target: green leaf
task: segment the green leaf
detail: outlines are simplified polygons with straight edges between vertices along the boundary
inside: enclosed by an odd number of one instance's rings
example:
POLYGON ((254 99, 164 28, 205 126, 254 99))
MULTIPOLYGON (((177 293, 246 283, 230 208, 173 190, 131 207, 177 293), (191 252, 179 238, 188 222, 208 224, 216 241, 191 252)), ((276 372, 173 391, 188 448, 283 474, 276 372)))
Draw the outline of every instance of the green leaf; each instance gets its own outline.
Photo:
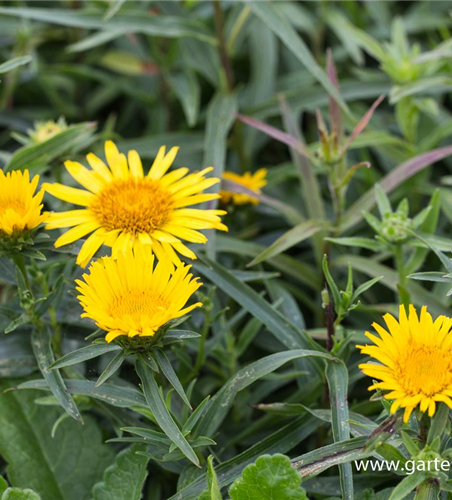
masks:
POLYGON ((333 296, 333 300, 336 311, 337 311, 341 303, 341 298, 339 290, 329 270, 328 263, 327 255, 325 254, 323 258, 322 264, 322 268, 327 282, 331 292, 333 296))
POLYGON ((117 456, 114 464, 105 470, 103 481, 95 485, 93 491, 93 500, 140 500, 142 497, 142 490, 148 473, 147 466, 149 458, 142 454, 148 447, 140 444, 133 444, 132 446, 120 452, 117 456))
MULTIPOLYGON (((94 382, 85 380, 64 379, 67 388, 70 393, 94 398, 101 401, 120 408, 141 407, 146 407, 146 402, 142 394, 134 388, 128 387, 116 386, 109 384, 104 384, 100 387, 96 387, 94 382)), ((50 390, 46 382, 42 380, 31 380, 18 385, 15 389, 29 389, 50 390)))
MULTIPOLYGON (((278 270, 287 274, 309 288, 318 291, 322 285, 320 277, 316 271, 309 265, 287 255, 280 255, 270 259, 266 262, 278 270)), ((216 247, 217 251, 222 252, 236 254, 242 257, 251 257, 253 258, 264 250, 265 246, 235 238, 229 235, 225 236, 218 234, 216 237, 216 247)))
POLYGON ((213 466, 213 457, 214 456, 210 455, 207 460, 207 491, 203 492, 200 496, 198 500, 222 500, 221 490, 218 481, 218 479, 213 466))
MULTIPOLYGON (((436 162, 448 157, 452 154, 452 146, 441 148, 425 153, 419 155, 404 162, 394 169, 378 182, 385 193, 388 194, 403 182, 407 180, 420 171, 436 162)), ((343 231, 349 229, 361 220, 363 211, 372 209, 376 202, 374 191, 375 190, 371 189, 362 196, 345 212, 341 229, 343 231)))
POLYGON ((343 442, 331 444, 307 453, 292 460, 293 465, 298 469, 302 477, 308 477, 317 475, 331 467, 341 464, 364 458, 372 454, 364 452, 364 447, 368 438, 366 435, 361 437, 353 438, 343 442))
POLYGON ((177 98, 180 102, 187 120, 188 125, 192 127, 196 125, 198 119, 200 103, 200 86, 197 78, 194 72, 185 70, 184 72, 180 72, 168 75, 168 81, 177 98))
MULTIPOLYGON (((348 371, 344 363, 340 362, 328 363, 326 369, 326 374, 329 390, 332 420, 332 430, 334 441, 338 443, 350 439, 350 431, 348 401, 348 371)), ((339 466, 341 490, 343 499, 349 500, 353 500, 353 481, 352 468, 350 463, 346 463, 339 466)))
POLYGON ((151 15, 146 12, 138 12, 127 14, 119 14, 105 22, 103 16, 88 12, 73 12, 68 16, 67 10, 51 8, 27 8, 0 8, 0 14, 34 20, 57 25, 77 27, 85 29, 100 29, 104 30, 121 29, 129 33, 141 33, 153 36, 159 36, 169 38, 192 37, 214 45, 217 43, 215 38, 206 30, 204 24, 198 21, 173 16, 161 15, 151 15))
POLYGON ((178 447, 187 458, 196 465, 199 465, 199 459, 187 441, 174 421, 166 406, 154 377, 153 373, 147 366, 144 360, 138 358, 136 365, 137 373, 141 380, 144 394, 149 407, 154 415, 157 422, 165 433, 178 447))
POLYGON ((253 289, 236 278, 221 265, 204 257, 200 259, 205 265, 194 263, 194 267, 233 299, 257 318, 266 326, 273 335, 289 349, 300 348, 311 348, 317 350, 323 349, 303 332, 298 330, 280 313, 274 309, 253 289))
POLYGON ((6 480, 1 476, 0 477, 0 495, 2 495, 8 488, 8 484, 6 480))
POLYGON ((426 476, 423 472, 419 471, 415 471, 414 473, 405 477, 394 489, 392 493, 389 498, 389 500, 402 500, 423 482, 426 476))
POLYGON ((431 445, 437 437, 441 437, 446 426, 449 420, 449 416, 450 412, 449 408, 445 403, 440 403, 434 416, 431 421, 431 425, 428 433, 427 440, 427 444, 431 445))
POLYGON ((327 223, 321 221, 309 220, 299 224, 285 233, 249 263, 248 267, 255 265, 278 255, 288 249, 298 244, 323 230, 328 229, 327 223))
POLYGON ((389 213, 392 213, 392 208, 389 200, 386 194, 379 184, 375 184, 375 196, 377 204, 382 220, 384 216, 389 213))
MULTIPOLYGON (((245 466, 251 463, 264 454, 284 453, 289 451, 314 432, 316 428, 320 425, 318 420, 313 417, 306 417, 302 416, 295 419, 269 436, 260 440, 254 445, 238 455, 222 463, 216 467, 216 471, 221 487, 228 485, 241 475, 241 472, 245 466)), ((197 478, 174 495, 169 500, 195 500, 206 487, 206 478, 204 474, 203 476, 197 478)))
POLYGON ((6 166, 5 171, 19 170, 26 168, 32 171, 36 168, 48 167, 51 161, 68 152, 80 145, 84 144, 94 133, 94 123, 83 123, 68 127, 68 128, 44 142, 36 144, 30 144, 19 149, 14 153, 6 166))
POLYGON ((167 379, 176 391, 187 406, 191 409, 191 405, 179 380, 172 366, 165 353, 161 349, 156 349, 154 352, 155 359, 163 374, 167 379))
POLYGON ((94 387, 98 387, 101 385, 117 372, 120 368, 126 357, 124 351, 122 350, 117 353, 107 366, 103 372, 99 377, 94 387))
POLYGON ((214 176, 221 178, 225 167, 227 139, 230 129, 235 119, 235 114, 237 110, 237 98, 235 94, 226 94, 218 91, 214 96, 208 106, 206 120, 206 129, 204 146, 205 154, 203 162, 204 166, 214 166, 214 176))
MULTIPOLYGON (((0 452, 7 463, 7 472, 10 482, 17 487, 29 488, 35 491, 45 500, 91 500, 91 488, 100 480, 105 469, 113 460, 112 450, 102 443, 101 431, 91 416, 85 416, 84 426, 70 419, 64 420, 58 428, 55 440, 50 437, 53 424, 62 413, 57 409, 36 405, 34 400, 41 394, 34 391, 19 392, 15 391, 1 395, 2 401, 0 408, 0 452)), ((14 381, 1 382, 0 391, 7 389, 18 382, 14 381)))
POLYGON ((185 330, 169 330, 165 335, 163 339, 163 344, 169 344, 175 342, 182 341, 186 339, 191 339, 198 338, 202 335, 196 332, 185 330))
POLYGON ((220 426, 231 406, 237 393, 241 391, 256 381, 279 368, 286 363, 295 360, 305 358, 320 358, 335 363, 339 361, 328 353, 324 353, 316 351, 302 350, 292 350, 278 353, 264 357, 248 365, 240 370, 226 382, 211 400, 205 413, 195 430, 197 435, 203 435, 212 436, 220 426))
POLYGON ((51 345, 51 338, 47 329, 34 329, 32 333, 31 340, 33 351, 35 355, 38 366, 52 393, 57 399, 66 412, 73 418, 83 424, 83 420, 77 407, 66 386, 61 374, 58 370, 49 370, 48 367, 55 360, 51 345))
POLYGON ((300 487, 301 478, 296 469, 292 467, 290 460, 287 456, 281 454, 277 454, 272 456, 266 455, 258 458, 255 464, 248 465, 244 470, 241 478, 235 480, 229 491, 232 500, 307 500, 306 491, 300 487))
POLYGON ((32 60, 32 56, 28 55, 24 56, 17 57, 0 64, 0 74, 3 74, 8 72, 20 66, 30 63, 32 60))
POLYGON ((93 359, 106 353, 123 350, 118 344, 99 343, 89 345, 69 353, 60 358, 51 364, 48 368, 52 370, 74 365, 88 360, 93 359))
POLYGON ((264 2, 249 2, 248 5, 255 15, 259 17, 281 40, 286 46, 301 63, 316 79, 344 110, 348 112, 348 107, 340 94, 331 82, 326 73, 318 64, 301 37, 299 36, 286 17, 275 4, 264 2))
POLYGON ((358 287, 353 294, 351 299, 351 303, 355 302, 361 294, 368 290, 369 289, 375 284, 385 278, 383 277, 385 276, 378 276, 374 278, 358 286, 358 287))
POLYGON ((9 488, 2 494, 1 500, 41 500, 41 497, 31 489, 9 488))

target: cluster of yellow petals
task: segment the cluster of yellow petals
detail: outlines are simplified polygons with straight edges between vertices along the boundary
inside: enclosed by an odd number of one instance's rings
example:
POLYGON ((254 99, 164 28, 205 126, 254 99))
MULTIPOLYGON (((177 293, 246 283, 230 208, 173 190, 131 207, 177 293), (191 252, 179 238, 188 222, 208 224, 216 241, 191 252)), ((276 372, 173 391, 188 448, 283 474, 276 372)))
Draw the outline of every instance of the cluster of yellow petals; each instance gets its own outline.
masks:
POLYGON ((246 172, 242 175, 237 174, 233 172, 227 171, 223 173, 223 179, 227 181, 231 181, 251 191, 246 193, 235 192, 224 189, 220 191, 222 202, 226 204, 232 201, 235 205, 242 205, 250 203, 256 205, 259 203, 259 198, 251 193, 252 192, 257 195, 261 195, 261 188, 267 184, 266 178, 267 172, 266 168, 261 168, 254 173, 246 172))
POLYGON ((89 274, 83 274, 83 280, 77 280, 77 290, 81 293, 78 297, 85 312, 82 317, 92 318, 98 327, 108 332, 106 339, 109 343, 118 336, 141 337, 153 336, 158 330, 170 320, 181 317, 202 304, 198 302, 186 307, 187 301, 201 285, 189 272, 190 266, 180 263, 175 266, 169 258, 161 258, 154 268, 154 257, 145 246, 138 246, 133 250, 128 248, 124 253, 120 253, 116 259, 112 257, 103 257, 93 262, 89 269, 89 274))
POLYGON ((44 193, 41 189, 37 194, 36 191, 39 181, 39 176, 37 175, 30 180, 30 175, 28 170, 23 171, 13 171, 5 174, 0 168, 0 234, 3 233, 9 236, 23 233, 35 228, 46 219, 47 214, 42 212, 43 205, 42 202, 44 193))
POLYGON ((452 408, 452 318, 440 316, 434 321, 424 305, 419 317, 414 307, 410 304, 408 316, 404 306, 400 306, 398 322, 391 314, 386 314, 383 318, 386 324, 387 330, 376 323, 372 325, 379 336, 366 332, 366 335, 375 345, 357 346, 362 353, 370 356, 378 362, 361 363, 360 367, 365 374, 380 381, 372 385, 368 390, 379 389, 385 391, 385 398, 393 401, 390 412, 394 413, 400 408, 404 408, 404 421, 406 422, 415 408, 419 406, 422 412, 428 411, 428 416, 433 416, 436 409, 436 403, 441 402, 452 408))
POLYGON ((205 177, 212 167, 191 174, 187 168, 179 168, 167 173, 175 158, 178 148, 174 147, 167 154, 165 146, 160 149, 148 173, 145 175, 140 157, 136 151, 129 151, 127 157, 119 152, 114 142, 106 141, 105 154, 108 165, 92 153, 86 157, 91 170, 78 162, 68 161, 64 164, 68 172, 85 190, 56 183, 45 185, 46 191, 56 197, 84 208, 58 213, 51 213, 46 229, 71 228, 56 240, 55 246, 60 247, 74 242, 88 235, 77 257, 77 262, 84 268, 102 245, 111 247, 114 258, 122 252, 140 245, 146 245, 160 258, 167 256, 176 264, 181 262, 178 254, 194 260, 197 256, 182 241, 193 243, 207 243, 207 237, 199 231, 209 229, 228 230, 219 217, 227 212, 220 210, 191 208, 191 206, 216 199, 220 195, 213 193, 203 193, 203 191, 218 183, 219 179, 205 177))

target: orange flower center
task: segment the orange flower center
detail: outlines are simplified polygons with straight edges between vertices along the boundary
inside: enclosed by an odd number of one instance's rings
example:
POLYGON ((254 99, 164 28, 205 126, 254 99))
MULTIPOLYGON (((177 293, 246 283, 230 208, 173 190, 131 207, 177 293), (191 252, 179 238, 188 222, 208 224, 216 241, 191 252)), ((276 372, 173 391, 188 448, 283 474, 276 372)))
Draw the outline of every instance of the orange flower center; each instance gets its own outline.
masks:
POLYGON ((89 207, 103 227, 109 230, 117 230, 126 231, 134 234, 139 233, 152 233, 155 229, 159 229, 168 221, 172 206, 172 201, 170 193, 159 185, 155 180, 147 179, 137 179, 117 180, 111 183, 98 193, 95 202, 89 207))
POLYGON ((111 305, 109 313, 114 318, 122 318, 129 316, 133 319, 137 326, 141 326, 141 319, 144 314, 150 318, 152 318, 156 313, 160 313, 168 309, 168 304, 160 296, 149 290, 132 290, 116 298, 112 305, 111 305))
POLYGON ((409 395, 423 394, 430 397, 441 392, 452 384, 452 352, 435 346, 431 346, 420 344, 414 344, 397 361, 395 378, 409 395))

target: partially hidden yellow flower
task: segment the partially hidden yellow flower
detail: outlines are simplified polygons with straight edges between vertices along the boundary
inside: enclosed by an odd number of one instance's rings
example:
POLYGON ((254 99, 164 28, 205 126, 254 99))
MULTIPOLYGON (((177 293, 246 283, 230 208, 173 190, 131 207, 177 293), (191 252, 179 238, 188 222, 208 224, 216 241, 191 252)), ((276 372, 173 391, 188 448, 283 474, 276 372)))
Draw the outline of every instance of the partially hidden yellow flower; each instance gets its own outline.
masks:
MULTIPOLYGON (((261 194, 261 188, 267 184, 266 177, 267 173, 267 169, 261 168, 254 173, 246 172, 242 175, 227 171, 223 173, 222 179, 232 181, 258 194, 261 194)), ((227 203, 232 202, 237 205, 241 205, 251 203, 256 205, 260 202, 258 198, 247 193, 239 193, 226 190, 221 190, 220 192, 223 203, 227 203)))
POLYGON ((175 147, 166 153, 166 147, 161 147, 147 175, 144 174, 141 159, 136 151, 129 151, 128 157, 120 153, 113 142, 107 141, 105 145, 105 153, 108 165, 92 153, 88 154, 87 159, 91 169, 73 161, 65 161, 67 171, 85 190, 58 184, 45 184, 46 191, 57 198, 85 208, 50 215, 46 228, 51 229, 72 227, 55 242, 56 247, 67 245, 91 233, 82 246, 76 262, 84 267, 103 244, 112 247, 112 255, 116 256, 120 252, 141 244, 148 245, 159 259, 167 253, 175 264, 180 262, 177 253, 192 259, 197 257, 181 240, 193 243, 206 243, 207 237, 198 230, 211 229, 228 230, 219 217, 227 212, 220 210, 196 209, 187 207, 218 198, 218 194, 202 192, 220 181, 216 178, 206 178, 205 174, 213 170, 212 166, 191 174, 187 168, 180 168, 167 173, 179 149, 175 147))
POLYGON ((66 122, 62 117, 56 122, 52 120, 44 122, 36 122, 34 129, 28 131, 28 134, 32 141, 36 143, 41 143, 46 141, 68 128, 66 122))
POLYGON ((361 351, 375 359, 379 363, 367 363, 358 365, 366 375, 381 381, 373 384, 368 390, 379 389, 386 391, 385 398, 393 401, 390 413, 395 413, 400 408, 404 408, 404 421, 407 422, 413 410, 419 405, 422 412, 428 411, 429 417, 434 415, 437 402, 443 402, 452 408, 452 331, 452 319, 441 315, 434 321, 424 305, 419 318, 415 308, 410 304, 408 317, 405 308, 402 304, 399 309, 399 318, 398 322, 391 314, 386 314, 383 318, 387 326, 387 330, 376 323, 372 325, 379 336, 366 332, 366 336, 376 345, 357 346, 361 351))
POLYGON ((9 236, 23 233, 35 228, 46 219, 47 214, 42 212, 43 205, 42 202, 44 190, 36 191, 39 181, 39 176, 37 175, 30 181, 30 175, 28 170, 23 171, 14 171, 5 173, 0 169, 0 232, 9 236))
POLYGON ((154 269, 154 255, 144 246, 138 246, 133 250, 129 249, 124 253, 119 253, 116 260, 112 257, 103 257, 93 262, 89 269, 89 274, 83 274, 83 280, 76 280, 79 300, 84 310, 82 317, 92 318, 97 326, 107 332, 106 339, 109 343, 118 336, 139 337, 153 337, 159 329, 169 321, 181 317, 202 304, 198 302, 186 307, 187 301, 201 285, 189 272, 191 266, 181 263, 175 266, 168 258, 160 259, 154 269))

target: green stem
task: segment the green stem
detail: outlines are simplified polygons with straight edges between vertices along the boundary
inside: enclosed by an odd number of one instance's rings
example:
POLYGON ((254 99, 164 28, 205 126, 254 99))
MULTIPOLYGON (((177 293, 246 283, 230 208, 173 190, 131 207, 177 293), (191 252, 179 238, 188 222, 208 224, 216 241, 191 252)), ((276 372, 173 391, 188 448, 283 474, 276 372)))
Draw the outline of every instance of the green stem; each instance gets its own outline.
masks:
POLYGON ((16 253, 12 255, 12 258, 15 264, 20 271, 24 279, 26 285, 29 290, 31 290, 30 282, 26 268, 24 256, 20 253, 16 253))
POLYGON ((394 247, 395 266, 398 273, 398 297, 401 304, 403 304, 407 309, 411 301, 409 293, 407 289, 407 278, 406 274, 404 258, 403 253, 403 246, 397 243, 394 247))
MULTIPOLYGON (((58 357, 62 355, 62 342, 60 326, 57 320, 56 310, 51 306, 48 309, 50 320, 54 334, 53 333, 52 344, 55 355, 58 357)), ((49 295, 50 291, 45 275, 42 275, 40 282, 43 292, 46 297, 49 295)))

